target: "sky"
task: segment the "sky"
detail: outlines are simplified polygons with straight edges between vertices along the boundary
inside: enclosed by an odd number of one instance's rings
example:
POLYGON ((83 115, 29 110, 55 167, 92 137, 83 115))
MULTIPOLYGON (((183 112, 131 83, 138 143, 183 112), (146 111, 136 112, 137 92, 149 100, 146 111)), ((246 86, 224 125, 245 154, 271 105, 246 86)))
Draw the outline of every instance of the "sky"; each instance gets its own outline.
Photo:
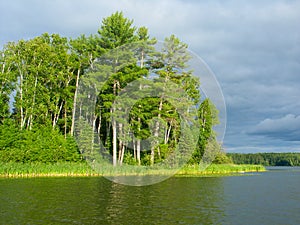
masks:
POLYGON ((133 19, 135 27, 146 26, 149 30, 151 36, 161 40, 173 34, 189 45, 189 49, 202 58, 214 73, 219 83, 225 99, 227 114, 227 125, 223 145, 226 152, 300 152, 300 5, 300 1, 284 0, 229 0, 223 1, 212 0, 208 1, 200 0, 105 0, 0 0, 0 47, 10 41, 26 40, 45 33, 58 33, 63 36, 75 38, 82 34, 96 34, 101 24, 102 19, 117 11, 122 11, 127 18, 133 19))

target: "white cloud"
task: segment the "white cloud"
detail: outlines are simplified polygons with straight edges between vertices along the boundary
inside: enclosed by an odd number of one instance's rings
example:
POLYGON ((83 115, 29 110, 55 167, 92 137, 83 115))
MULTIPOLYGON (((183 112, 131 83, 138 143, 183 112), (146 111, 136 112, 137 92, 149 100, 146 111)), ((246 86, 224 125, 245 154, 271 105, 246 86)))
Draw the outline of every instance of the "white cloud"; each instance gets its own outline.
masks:
POLYGON ((55 33, 70 37, 76 37, 83 33, 88 34, 96 33, 103 18, 118 10, 123 11, 125 16, 134 20, 135 25, 148 27, 151 35, 161 39, 173 33, 188 44, 192 50, 203 58, 215 73, 223 90, 228 109, 228 127, 229 131, 225 141, 230 146, 246 146, 253 142, 252 135, 242 134, 242 131, 247 130, 254 126, 264 137, 268 145, 273 145, 269 138, 279 138, 285 141, 293 139, 290 132, 290 137, 283 138, 283 134, 274 130, 281 123, 290 123, 288 119, 280 115, 299 114, 300 80, 299 74, 300 68, 300 31, 299 27, 300 15, 300 1, 268 0, 261 1, 257 0, 224 1, 218 0, 207 1, 157 0, 150 1, 130 0, 45 0, 41 1, 37 0, 1 0, 0 5, 2 11, 0 15, 0 46, 9 41, 16 41, 23 38, 28 39, 46 32, 55 33), (277 118, 264 121, 266 117, 277 118))
POLYGON ((261 135, 277 139, 280 139, 288 141, 300 141, 300 115, 297 116, 292 114, 288 114, 283 117, 275 119, 271 119, 269 118, 262 121, 258 124, 251 130, 250 130, 249 134, 260 135, 261 135))

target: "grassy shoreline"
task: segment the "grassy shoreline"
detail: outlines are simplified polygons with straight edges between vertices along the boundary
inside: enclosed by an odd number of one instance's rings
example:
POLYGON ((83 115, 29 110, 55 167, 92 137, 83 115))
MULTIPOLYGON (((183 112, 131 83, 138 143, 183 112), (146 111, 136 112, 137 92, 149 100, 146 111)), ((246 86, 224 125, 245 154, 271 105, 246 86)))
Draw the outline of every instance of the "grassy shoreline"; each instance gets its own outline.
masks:
POLYGON ((245 164, 241 165, 233 164, 211 164, 204 170, 198 170, 196 166, 187 166, 178 171, 177 176, 212 176, 216 175, 217 176, 238 174, 242 174, 252 172, 262 172, 266 171, 265 167, 260 165, 253 165, 245 164))
MULTIPOLYGON (((118 168, 113 172, 111 167, 104 167, 98 172, 94 170, 85 162, 76 163, 66 162, 60 162, 55 164, 35 163, 0 163, 0 177, 4 178, 15 177, 78 177, 101 176, 108 176, 113 174, 118 176, 151 175, 164 175, 173 174, 171 170, 163 169, 165 170, 158 169, 140 168, 137 172, 137 168, 128 167, 124 166, 118 168)), ((205 170, 200 170, 198 166, 194 165, 190 166, 186 166, 182 168, 176 172, 175 176, 217 176, 238 174, 242 174, 248 172, 259 172, 266 171, 265 167, 258 165, 247 165, 225 164, 213 164, 208 166, 205 170)))

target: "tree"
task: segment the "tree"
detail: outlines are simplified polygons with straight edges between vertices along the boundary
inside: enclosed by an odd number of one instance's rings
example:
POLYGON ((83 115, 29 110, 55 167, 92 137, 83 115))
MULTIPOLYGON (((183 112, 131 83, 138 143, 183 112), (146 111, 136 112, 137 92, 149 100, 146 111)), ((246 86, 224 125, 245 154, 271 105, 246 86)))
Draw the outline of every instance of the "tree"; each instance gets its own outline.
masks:
MULTIPOLYGON (((126 19, 121 11, 103 19, 97 34, 88 36, 82 35, 74 39, 69 39, 56 34, 43 34, 30 40, 8 43, 0 53, 0 125, 14 133, 18 125, 20 135, 25 138, 20 142, 15 142, 15 149, 24 161, 27 156, 22 155, 27 148, 19 148, 35 140, 40 147, 46 148, 48 142, 53 142, 51 146, 68 145, 69 135, 84 133, 84 137, 80 144, 86 149, 90 147, 91 152, 99 147, 96 142, 101 141, 112 156, 113 165, 125 163, 135 163, 139 165, 152 165, 174 160, 174 156, 180 156, 183 162, 188 154, 186 150, 191 148, 196 132, 189 130, 189 126, 200 128, 199 148, 194 156, 199 160, 209 140, 216 141, 213 127, 217 120, 217 112, 210 100, 205 100, 200 104, 199 80, 193 76, 193 72, 189 67, 190 56, 188 46, 173 35, 165 39, 160 53, 154 47, 157 39, 151 38, 146 27, 136 28, 133 24, 133 20, 126 19), (45 143, 35 135, 57 137, 57 143, 49 137, 45 138, 45 143), (117 104, 121 97, 125 106, 132 106, 130 109, 117 104), (151 145, 150 151, 142 151, 151 145), (198 112, 199 121, 194 122, 198 112), (13 106, 9 102, 13 95, 13 106), (84 129, 78 130, 80 123, 84 129), (82 120, 76 125, 78 117, 82 120)), ((34 153, 39 154, 38 145, 34 153)), ((214 146, 215 142, 211 142, 209 146, 214 146)), ((46 154, 43 150, 39 150, 41 154, 46 154)))
POLYGON ((68 40, 55 34, 52 35, 44 34, 26 42, 22 40, 16 43, 11 43, 6 46, 7 50, 10 54, 7 64, 10 62, 11 73, 15 76, 14 88, 16 93, 14 101, 14 117, 19 121, 20 129, 27 129, 31 130, 35 124, 52 124, 54 129, 62 117, 64 122, 60 125, 64 130, 65 136, 67 132, 67 117, 70 109, 70 105, 68 100, 72 94, 71 85, 73 81, 73 59, 69 52, 68 40))
POLYGON ((117 12, 102 20, 102 24, 100 30, 99 28, 98 33, 100 36, 99 43, 101 47, 107 50, 112 49, 114 49, 123 45, 126 44, 136 41, 136 37, 135 34, 136 28, 132 26, 134 20, 130 20, 124 17, 122 12, 117 12))
POLYGON ((200 133, 198 141, 197 147, 190 162, 193 163, 199 163, 203 156, 206 151, 209 158, 214 158, 219 150, 220 152, 220 147, 216 139, 216 135, 213 129, 213 126, 217 125, 219 123, 218 118, 218 112, 217 110, 211 101, 207 98, 200 104, 200 106, 198 110, 198 115, 200 127, 200 133))
POLYGON ((9 109, 10 107, 9 103, 10 97, 13 92, 14 88, 14 84, 16 81, 16 76, 13 72, 12 58, 10 53, 7 49, 7 47, 5 47, 2 52, 1 50, 0 53, 0 84, 1 82, 0 91, 0 124, 4 122, 4 120, 8 118, 10 115, 9 109))
MULTIPOLYGON (((135 34, 136 28, 132 26, 133 21, 128 19, 124 17, 122 12, 117 12, 108 17, 103 19, 101 27, 98 32, 100 36, 99 41, 100 46, 107 51, 114 49, 114 50, 110 52, 108 57, 113 61, 109 62, 113 69, 112 71, 113 75, 110 85, 111 91, 107 93, 105 98, 110 94, 109 101, 112 102, 117 95, 121 87, 129 81, 124 80, 125 74, 119 71, 119 69, 123 68, 124 64, 128 64, 133 56, 125 57, 123 56, 128 54, 125 49, 120 48, 120 46, 131 43, 137 40, 137 38, 135 34)), ((113 165, 116 166, 117 162, 117 123, 112 116, 111 126, 112 130, 112 145, 113 165)), ((116 110, 114 107, 110 107, 110 115, 115 114, 116 110)), ((118 126, 122 126, 121 122, 118 126)), ((119 145, 122 146, 122 143, 119 145)))
MULTIPOLYGON (((141 69, 145 66, 148 62, 156 53, 155 49, 153 46, 157 42, 155 38, 150 39, 148 32, 148 29, 145 27, 140 27, 137 32, 137 42, 134 42, 134 46, 136 49, 135 56, 137 59, 141 69)), ((138 165, 141 165, 141 139, 143 139, 143 133, 141 136, 141 105, 139 105, 135 108, 136 110, 132 109, 131 114, 131 121, 133 124, 132 128, 134 128, 135 134, 137 138, 136 139, 135 143, 133 143, 134 153, 135 160, 137 161, 138 165)), ((147 84, 144 84, 140 83, 138 90, 138 91, 142 91, 143 86, 147 84)), ((143 75, 148 75, 149 73, 148 72, 143 75)))
POLYGON ((70 48, 72 53, 74 57, 75 62, 74 67, 76 75, 75 87, 74 94, 72 112, 72 117, 71 124, 70 133, 73 137, 75 125, 75 121, 76 117, 75 116, 77 105, 79 82, 80 77, 89 69, 93 69, 93 66, 96 58, 101 56, 102 55, 104 50, 101 47, 98 43, 99 37, 91 35, 92 36, 86 37, 85 35, 81 35, 81 36, 77 38, 72 40, 71 38, 70 43, 70 48))
POLYGON ((151 76, 144 76, 137 85, 140 87, 133 86, 131 91, 126 91, 133 94, 128 96, 122 95, 122 99, 134 99, 136 94, 134 91, 138 92, 141 99, 137 101, 130 111, 130 121, 132 129, 136 138, 136 145, 133 143, 133 155, 137 160, 138 166, 141 162, 139 161, 141 145, 140 139, 144 139, 143 144, 150 142, 151 150, 149 156, 145 151, 143 154, 144 158, 142 162, 148 165, 154 165, 154 163, 163 162, 173 153, 179 159, 178 155, 184 156, 188 154, 184 152, 183 141, 180 142, 181 150, 177 155, 173 152, 178 151, 180 139, 190 141, 186 135, 180 136, 181 124, 180 120, 183 118, 192 121, 192 118, 196 116, 195 112, 195 107, 199 100, 200 95, 199 90, 199 81, 192 77, 192 71, 186 71, 189 54, 187 50, 187 45, 182 43, 174 35, 166 39, 162 53, 151 51, 151 45, 146 48, 142 45, 139 48, 141 54, 136 54, 140 66, 148 68, 151 76), (182 95, 182 92, 186 93, 186 97, 182 95), (148 93, 150 88, 152 93, 148 93))
MULTIPOLYGON (((173 35, 169 36, 171 37, 165 39, 161 53, 153 60, 156 66, 158 61, 158 67, 154 66, 153 68, 155 72, 159 77, 161 81, 158 88, 162 89, 162 93, 166 92, 167 85, 170 81, 178 85, 186 91, 190 91, 192 94, 191 90, 187 90, 192 86, 188 87, 186 84, 186 77, 191 77, 192 71, 184 71, 188 66, 188 62, 191 57, 187 49, 188 48, 187 44, 181 42, 178 38, 173 35)), ((163 104, 165 96, 161 94, 158 106, 158 111, 157 116, 159 120, 164 112, 164 114, 169 111, 167 107, 166 109, 167 104, 163 104)), ((174 130, 175 124, 171 122, 176 120, 176 115, 177 113, 175 109, 175 114, 173 114, 173 120, 171 115, 167 116, 169 119, 169 126, 166 133, 165 142, 169 139, 170 131, 173 127, 174 130)), ((193 88, 196 94, 195 96, 190 95, 190 98, 193 98, 197 103, 199 95, 196 84, 193 88)), ((158 121, 156 121, 154 135, 154 137, 158 137, 158 132, 160 128, 160 125, 158 121)), ((152 145, 150 161, 150 164, 153 165, 155 156, 154 148, 152 145)), ((185 102, 177 102, 176 105, 181 104, 181 105, 186 104, 187 107, 191 103, 185 102)), ((173 93, 170 95, 176 96, 176 91, 173 90, 173 93)), ((158 148, 158 154, 160 154, 159 147, 158 148)), ((178 141, 175 137, 175 142, 179 142, 178 141)))

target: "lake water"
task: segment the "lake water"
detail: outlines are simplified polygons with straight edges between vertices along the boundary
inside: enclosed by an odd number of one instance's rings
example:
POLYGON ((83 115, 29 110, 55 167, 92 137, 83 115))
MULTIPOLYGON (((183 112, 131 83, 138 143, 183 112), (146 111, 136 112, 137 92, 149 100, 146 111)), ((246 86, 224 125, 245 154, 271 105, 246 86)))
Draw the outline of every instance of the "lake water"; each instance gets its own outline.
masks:
POLYGON ((58 178, 0 179, 0 224, 273 224, 300 224, 300 168, 273 168, 267 172, 251 174, 253 175, 220 177, 194 178, 175 177, 154 185, 138 187, 115 184, 103 178, 58 178))

